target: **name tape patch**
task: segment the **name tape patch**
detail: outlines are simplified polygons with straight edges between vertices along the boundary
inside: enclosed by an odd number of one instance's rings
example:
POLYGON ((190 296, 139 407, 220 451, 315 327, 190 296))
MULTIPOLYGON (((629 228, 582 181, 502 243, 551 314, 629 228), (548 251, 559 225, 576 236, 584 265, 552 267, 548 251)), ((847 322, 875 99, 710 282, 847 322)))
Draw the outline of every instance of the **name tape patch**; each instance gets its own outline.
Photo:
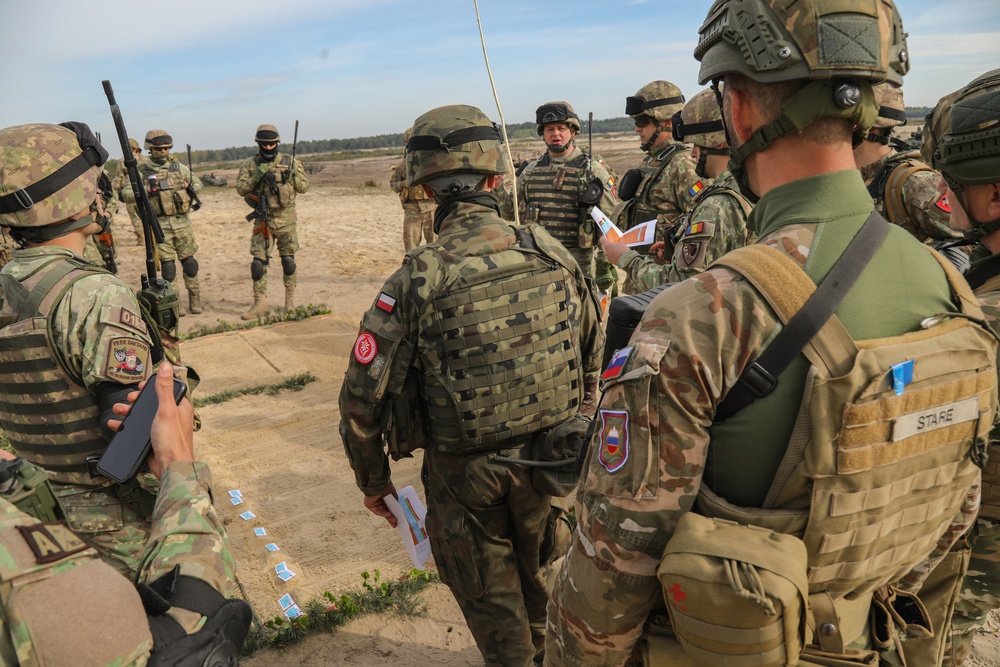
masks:
POLYGON ((42 564, 56 561, 86 549, 87 545, 83 542, 64 525, 60 523, 40 523, 26 526, 16 526, 35 556, 37 562, 42 564))
POLYGON ((899 416, 893 423, 892 434, 892 441, 896 442, 908 437, 929 432, 961 423, 976 420, 979 416, 979 403, 978 398, 969 398, 949 404, 899 416))

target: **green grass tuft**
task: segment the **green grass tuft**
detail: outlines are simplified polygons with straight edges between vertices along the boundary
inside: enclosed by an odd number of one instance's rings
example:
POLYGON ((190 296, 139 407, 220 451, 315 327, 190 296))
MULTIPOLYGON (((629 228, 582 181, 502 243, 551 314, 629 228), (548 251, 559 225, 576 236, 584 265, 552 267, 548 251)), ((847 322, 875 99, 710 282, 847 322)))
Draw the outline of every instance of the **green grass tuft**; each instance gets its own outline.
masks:
POLYGON ((225 391, 194 399, 193 404, 195 408, 203 407, 209 405, 220 404, 244 396, 265 394, 273 396, 283 390, 300 391, 308 384, 319 380, 312 373, 307 372, 292 377, 280 383, 265 385, 257 385, 245 388, 225 391))
POLYGON ((217 320, 217 324, 196 327, 180 335, 180 340, 189 340, 205 336, 232 331, 248 330, 254 328, 284 322, 300 321, 314 316, 330 314, 331 310, 323 304, 316 305, 309 304, 305 306, 300 306, 291 311, 284 312, 272 311, 261 316, 254 320, 238 324, 217 320))

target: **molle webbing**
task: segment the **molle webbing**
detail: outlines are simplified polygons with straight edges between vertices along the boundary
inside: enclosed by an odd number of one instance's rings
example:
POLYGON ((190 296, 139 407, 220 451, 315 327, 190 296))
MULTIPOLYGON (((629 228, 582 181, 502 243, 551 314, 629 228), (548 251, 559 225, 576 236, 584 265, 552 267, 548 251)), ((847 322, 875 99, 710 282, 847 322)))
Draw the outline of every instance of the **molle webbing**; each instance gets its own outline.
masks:
POLYGON ((529 434, 560 422, 577 411, 582 393, 582 370, 569 322, 570 292, 565 281, 571 277, 559 267, 532 253, 524 253, 526 261, 490 269, 484 260, 483 271, 459 278, 431 303, 436 315, 427 333, 428 344, 441 352, 441 374, 423 383, 433 438, 437 443, 464 451, 474 451, 529 434))
POLYGON ((101 271, 60 258, 44 265, 15 289, 19 311, 15 322, 0 330, 0 428, 6 432, 15 450, 28 461, 46 469, 54 482, 92 484, 86 461, 88 456, 100 454, 107 445, 99 430, 100 411, 97 400, 62 367, 49 340, 49 318, 55 306, 78 279, 101 271))
POLYGON ((1000 445, 990 443, 987 451, 989 458, 982 470, 982 502, 980 510, 980 516, 989 519, 1000 520, 1000 445))
POLYGON ((687 149, 683 144, 671 144, 655 156, 656 166, 641 167, 645 174, 636 192, 633 205, 628 210, 627 228, 633 227, 641 223, 655 218, 663 212, 650 201, 650 194, 659 180, 662 173, 676 156, 687 149))
POLYGON ((581 155, 564 163, 548 162, 545 166, 540 163, 528 172, 524 186, 527 203, 536 205, 539 210, 538 219, 533 221, 542 226, 563 245, 572 250, 579 247, 579 227, 586 213, 579 203, 580 185, 587 163, 586 155, 581 155))

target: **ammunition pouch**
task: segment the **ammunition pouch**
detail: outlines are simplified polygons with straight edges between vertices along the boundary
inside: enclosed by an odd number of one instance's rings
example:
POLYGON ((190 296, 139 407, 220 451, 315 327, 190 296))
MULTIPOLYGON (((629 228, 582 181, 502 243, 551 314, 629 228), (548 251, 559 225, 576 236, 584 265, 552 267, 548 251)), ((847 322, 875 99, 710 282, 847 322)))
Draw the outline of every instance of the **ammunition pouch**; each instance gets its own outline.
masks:
POLYGON ((423 411, 417 371, 409 370, 399 393, 389 395, 387 423, 384 433, 388 453, 394 462, 411 456, 414 450, 426 448, 428 441, 426 423, 426 417, 423 411))
POLYGON ((61 521, 64 516, 55 498, 45 470, 32 464, 24 459, 0 460, 0 485, 4 499, 13 504, 20 510, 43 522, 52 522, 61 521))
POLYGON ((564 462, 563 466, 537 465, 531 467, 531 487, 539 494, 560 497, 564 497, 576 490, 582 467, 582 462, 579 458, 579 453, 583 448, 592 418, 578 414, 549 429, 535 433, 531 443, 531 458, 534 462, 545 463, 564 462))
POLYGON ((594 221, 585 209, 581 209, 581 221, 578 230, 578 247, 584 249, 593 247, 595 242, 596 223, 594 221))
POLYGON ((643 170, 639 168, 634 168, 627 171, 620 180, 618 184, 618 196, 621 201, 626 201, 634 198, 643 179, 645 174, 643 170))

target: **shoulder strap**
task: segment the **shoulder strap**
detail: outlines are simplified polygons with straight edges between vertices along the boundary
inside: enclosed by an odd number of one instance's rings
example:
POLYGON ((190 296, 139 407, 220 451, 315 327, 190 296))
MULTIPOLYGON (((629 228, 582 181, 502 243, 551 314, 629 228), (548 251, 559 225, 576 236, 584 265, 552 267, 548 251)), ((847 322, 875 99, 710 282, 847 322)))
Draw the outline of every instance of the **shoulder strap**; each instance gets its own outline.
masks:
POLYGON ((907 218, 903 196, 903 187, 907 180, 914 174, 921 171, 929 171, 930 169, 927 165, 906 160, 899 163, 892 171, 888 178, 885 189, 885 200, 886 216, 889 221, 894 223, 907 218))
POLYGON ((773 248, 757 245, 749 248, 759 248, 765 252, 755 251, 763 256, 769 255, 775 264, 780 265, 778 273, 769 271, 758 261, 753 268, 738 259, 735 266, 728 255, 718 261, 748 278, 769 302, 776 304, 778 315, 788 323, 757 358, 745 368, 716 411, 716 422, 724 421, 755 401, 772 393, 777 385, 779 376, 828 321, 880 246, 888 232, 888 225, 874 210, 824 278, 790 319, 786 320, 792 307, 809 289, 812 282, 801 268, 785 254, 773 248), (797 288, 789 292, 790 285, 776 279, 790 270, 789 263, 802 275, 791 283, 797 288), (754 275, 753 279, 744 272, 749 268, 754 275))

